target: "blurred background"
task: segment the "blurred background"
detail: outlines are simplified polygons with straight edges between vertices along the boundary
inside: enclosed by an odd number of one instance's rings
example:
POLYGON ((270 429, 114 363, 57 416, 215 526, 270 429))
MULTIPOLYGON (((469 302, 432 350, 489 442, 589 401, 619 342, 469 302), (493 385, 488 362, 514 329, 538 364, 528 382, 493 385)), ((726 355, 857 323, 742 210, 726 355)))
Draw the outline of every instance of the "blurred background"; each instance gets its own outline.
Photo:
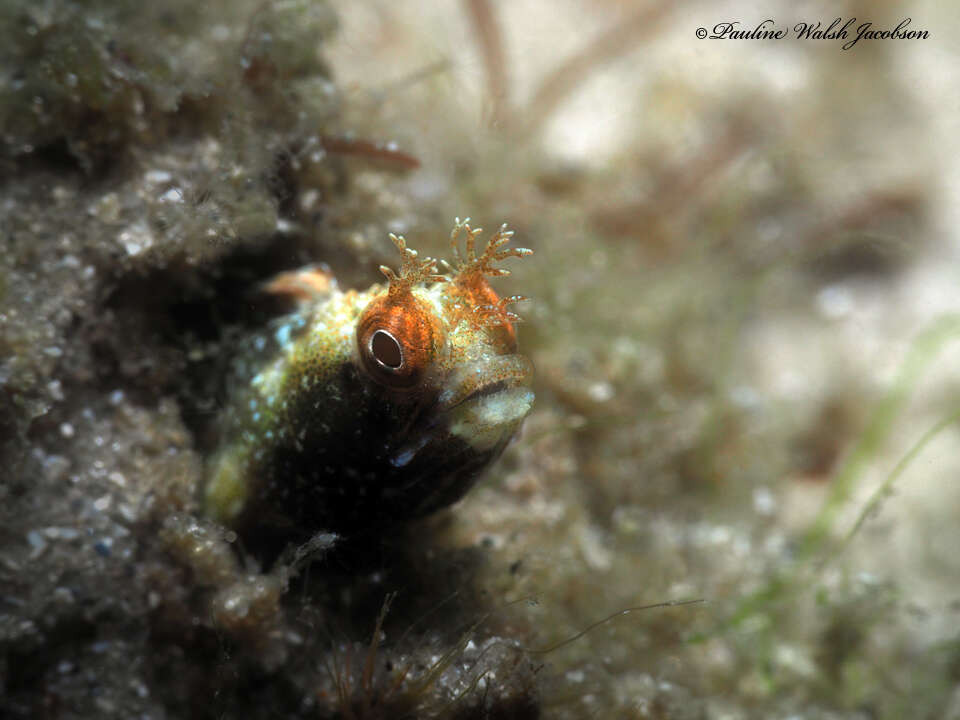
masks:
POLYGON ((418 209, 436 208, 435 228, 454 214, 471 214, 491 226, 507 219, 537 256, 517 266, 508 291, 530 295, 520 336, 537 367, 538 402, 501 480, 494 478, 462 508, 464 531, 489 533, 523 558, 524 575, 515 589, 541 598, 528 616, 557 640, 588 625, 599 613, 646 602, 697 597, 706 605, 619 618, 552 654, 569 716, 657 716, 670 688, 685 688, 709 717, 957 717, 958 523, 958 326, 957 145, 957 10, 933 3, 551 3, 464 2, 439 7, 429 3, 376 4, 346 13, 330 57, 345 88, 378 105, 375 122, 422 161, 404 184, 418 209), (779 29, 838 17, 889 29, 908 16, 929 40, 865 40, 844 51, 843 40, 697 40, 695 29, 736 20, 747 30, 769 17, 779 29))
MULTIPOLYGON (((520 346, 536 365, 536 406, 504 458, 460 504, 413 538, 428 559, 454 554, 454 592, 476 592, 476 604, 435 622, 470 628, 446 643, 418 625, 426 646, 468 657, 457 682, 437 682, 403 706, 410 717, 701 718, 960 718, 960 239, 959 233, 960 8, 937 2, 647 2, 615 0, 310 3, 175 3, 146 12, 124 4, 12 4, 4 10, 3 162, 2 389, 6 581, 4 672, 13 716, 29 716, 41 696, 81 717, 97 707, 71 669, 88 664, 116 711, 267 715, 271 690, 245 691, 251 671, 200 633, 173 653, 170 637, 208 623, 156 607, 196 606, 190 576, 173 570, 142 529, 172 510, 192 512, 190 489, 202 472, 203 420, 215 405, 210 387, 224 338, 263 321, 242 302, 242 289, 274 271, 317 260, 328 262, 346 287, 366 287, 393 258, 386 232, 401 232, 423 253, 442 256, 455 215, 493 229, 506 221, 534 258, 513 263, 499 290, 532 298, 521 305, 520 346), (746 30, 769 18, 781 30, 838 17, 888 30, 907 17, 926 40, 799 40, 699 40, 696 29, 736 21, 746 30), (493 636, 530 666, 518 690, 502 666, 479 674, 475 650, 493 636), (168 672, 194 666, 217 668, 222 691, 206 711, 168 672), (117 624, 93 614, 112 583, 132 595, 117 624), (473 716, 450 697, 534 697, 514 706, 478 703, 473 716), (130 663, 147 693, 104 679, 130 663), (70 528, 111 543, 89 559, 70 528), (16 663, 42 656, 39 685, 30 684, 16 663), (621 613, 633 607, 682 599, 702 603, 621 613)), ((356 642, 361 657, 384 593, 401 590, 422 599, 388 616, 385 637, 394 639, 441 599, 423 580, 406 578, 385 561, 380 577, 313 579, 284 601, 290 618, 312 602, 338 629, 315 650, 328 662, 356 642)), ((349 703, 350 655, 335 672, 312 671, 330 692, 283 706, 290 716, 380 717, 372 705, 349 703)), ((307 669, 281 664, 253 674, 256 688, 306 688, 307 669)))

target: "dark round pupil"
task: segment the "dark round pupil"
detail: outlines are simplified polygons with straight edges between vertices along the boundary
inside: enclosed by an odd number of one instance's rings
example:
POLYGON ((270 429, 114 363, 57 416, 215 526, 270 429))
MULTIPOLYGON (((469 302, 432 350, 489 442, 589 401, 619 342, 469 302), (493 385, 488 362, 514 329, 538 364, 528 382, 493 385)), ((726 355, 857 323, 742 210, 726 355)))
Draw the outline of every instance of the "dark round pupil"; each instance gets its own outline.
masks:
POLYGON ((397 340, 388 333, 382 330, 378 330, 374 334, 371 340, 371 350, 373 355, 378 362, 387 367, 394 369, 399 368, 403 361, 403 357, 401 348, 397 340))

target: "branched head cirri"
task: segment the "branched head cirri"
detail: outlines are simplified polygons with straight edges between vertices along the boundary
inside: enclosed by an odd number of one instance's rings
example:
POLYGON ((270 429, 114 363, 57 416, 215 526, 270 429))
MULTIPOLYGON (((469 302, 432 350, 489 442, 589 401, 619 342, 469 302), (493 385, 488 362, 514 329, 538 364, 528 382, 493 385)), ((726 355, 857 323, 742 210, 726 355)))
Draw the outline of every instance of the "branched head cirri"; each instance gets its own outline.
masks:
POLYGON ((530 250, 506 247, 513 234, 502 225, 479 254, 475 244, 481 230, 458 218, 450 238, 454 262, 442 264, 447 274, 438 273, 438 260, 419 257, 402 236, 389 236, 401 255, 400 271, 380 267, 388 282, 363 292, 341 292, 331 278, 304 280, 285 280, 280 286, 324 288, 276 331, 278 354, 259 371, 225 419, 225 441, 213 460, 205 497, 208 511, 230 525, 253 530, 260 527, 296 536, 323 530, 354 532, 384 526, 430 513, 462 497, 485 467, 498 457, 532 406, 532 364, 517 352, 516 314, 507 307, 525 298, 517 295, 500 298, 486 279, 510 274, 496 263, 531 254, 530 250))

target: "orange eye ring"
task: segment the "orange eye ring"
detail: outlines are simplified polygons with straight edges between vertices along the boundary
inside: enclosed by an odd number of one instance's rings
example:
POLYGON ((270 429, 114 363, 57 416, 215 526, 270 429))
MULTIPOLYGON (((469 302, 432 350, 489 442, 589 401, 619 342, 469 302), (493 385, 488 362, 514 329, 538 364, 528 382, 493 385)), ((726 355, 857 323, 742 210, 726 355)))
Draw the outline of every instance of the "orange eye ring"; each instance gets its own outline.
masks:
POLYGON ((406 292, 391 296, 385 292, 371 301, 361 315, 357 327, 357 344, 362 366, 366 372, 374 381, 391 389, 406 390, 415 388, 421 381, 436 356, 443 341, 443 332, 427 304, 414 297, 412 293, 406 292))

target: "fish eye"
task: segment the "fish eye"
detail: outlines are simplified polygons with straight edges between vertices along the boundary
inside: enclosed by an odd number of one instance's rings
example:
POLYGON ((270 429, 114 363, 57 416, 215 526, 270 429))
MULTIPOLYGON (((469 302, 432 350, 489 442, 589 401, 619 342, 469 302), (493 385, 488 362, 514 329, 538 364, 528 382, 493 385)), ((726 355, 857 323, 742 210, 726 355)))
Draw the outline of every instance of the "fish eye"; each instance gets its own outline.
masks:
POLYGON ((403 363, 403 350, 398 340, 386 330, 378 329, 373 334, 370 341, 370 351, 374 359, 386 368, 395 370, 400 368, 403 363))
POLYGON ((394 297, 385 293, 373 299, 361 314, 356 329, 357 349, 362 370, 374 381, 390 389, 404 391, 416 388, 432 365, 444 338, 443 330, 430 307, 409 293, 394 297))

